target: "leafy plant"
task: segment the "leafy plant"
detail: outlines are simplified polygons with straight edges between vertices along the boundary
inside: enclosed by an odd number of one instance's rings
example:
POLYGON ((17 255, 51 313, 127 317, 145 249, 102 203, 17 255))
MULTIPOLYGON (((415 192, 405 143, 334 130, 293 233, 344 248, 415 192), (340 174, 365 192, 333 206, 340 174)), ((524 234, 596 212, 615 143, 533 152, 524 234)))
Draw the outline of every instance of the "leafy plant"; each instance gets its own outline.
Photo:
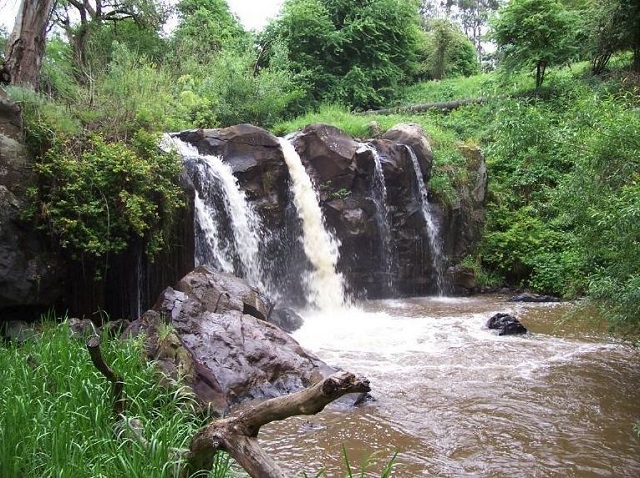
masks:
MULTIPOLYGON (((104 260, 104 267, 108 267, 108 255, 124 251, 135 238, 145 241, 149 256, 155 255, 165 244, 167 230, 175 213, 182 206, 181 191, 175 182, 181 168, 176 154, 159 152, 157 145, 158 136, 139 130, 129 143, 109 143, 95 133, 85 139, 49 134, 49 142, 36 165, 38 176, 38 186, 29 190, 31 205, 26 216, 48 233, 75 260, 104 260)), ((40 139, 48 135, 39 133, 38 125, 31 124, 29 132, 40 139)))

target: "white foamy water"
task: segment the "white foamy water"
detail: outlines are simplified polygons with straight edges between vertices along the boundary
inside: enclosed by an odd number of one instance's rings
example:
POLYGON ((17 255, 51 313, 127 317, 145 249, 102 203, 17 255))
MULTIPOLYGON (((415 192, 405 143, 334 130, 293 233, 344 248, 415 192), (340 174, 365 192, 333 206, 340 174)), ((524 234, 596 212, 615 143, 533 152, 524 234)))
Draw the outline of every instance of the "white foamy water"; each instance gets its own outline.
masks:
POLYGON ((259 216, 247 199, 232 171, 231 166, 223 162, 221 157, 210 155, 201 155, 195 147, 176 138, 172 139, 185 161, 194 161, 195 173, 200 175, 203 186, 208 188, 217 182, 231 226, 234 248, 228 241, 225 245, 220 236, 221 220, 214 203, 216 199, 215 195, 205 199, 203 191, 196 191, 195 199, 196 219, 204 235, 200 244, 208 250, 197 252, 196 262, 201 263, 205 262, 207 256, 213 256, 219 268, 226 272, 234 273, 244 278, 252 285, 264 290, 268 287, 264 282, 264 275, 260 262, 260 240, 265 237, 259 216), (234 270, 234 253, 238 258, 243 270, 234 270))
POLYGON ((440 476, 445 477, 532 476, 640 476, 640 443, 633 437, 632 426, 640 417, 637 386, 640 376, 637 351, 599 334, 591 335, 564 330, 555 323, 567 309, 567 304, 514 304, 495 297, 470 298, 416 298, 366 302, 362 308, 327 314, 316 312, 303 313, 305 325, 293 334, 302 346, 334 366, 368 377, 375 401, 353 408, 347 399, 315 416, 287 420, 264 428, 264 445, 280 464, 297 477, 304 470, 310 477, 324 467, 327 476, 344 476, 343 444, 355 469, 372 452, 383 459, 370 467, 367 477, 379 476, 385 461, 397 452, 395 477, 440 476), (532 332, 524 336, 501 337, 484 327, 488 317, 499 311, 515 314, 532 332))
POLYGON ((306 284, 308 291, 309 302, 321 310, 329 310, 342 307, 345 303, 343 277, 336 270, 339 254, 339 243, 326 228, 316 192, 298 154, 292 144, 286 139, 280 137, 280 142, 291 179, 291 187, 297 212, 302 224, 303 237, 301 238, 305 253, 313 268, 306 276, 306 284))

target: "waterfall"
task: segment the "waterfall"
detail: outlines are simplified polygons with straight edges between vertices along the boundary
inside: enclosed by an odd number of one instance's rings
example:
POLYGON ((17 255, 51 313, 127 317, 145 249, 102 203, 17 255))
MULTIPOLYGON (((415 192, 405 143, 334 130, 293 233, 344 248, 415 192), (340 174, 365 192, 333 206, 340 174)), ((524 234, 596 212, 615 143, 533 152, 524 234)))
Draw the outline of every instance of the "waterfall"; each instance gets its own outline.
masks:
POLYGON ((264 239, 265 234, 262 227, 260 218, 240 187, 229 165, 223 162, 220 157, 211 155, 201 155, 195 147, 176 138, 172 138, 181 156, 182 155, 186 170, 190 173, 196 189, 194 202, 196 227, 197 232, 195 258, 197 264, 207 264, 225 272, 233 273, 247 280, 250 284, 263 290, 269 292, 261 265, 260 239, 264 239), (229 232, 225 234, 225 224, 229 225, 229 232))
POLYGON ((409 146, 405 145, 410 154, 417 182, 420 195, 422 214, 426 224, 427 233, 429 239, 432 265, 436 275, 436 283, 438 295, 442 296, 446 294, 447 285, 444 274, 445 270, 445 259, 443 253, 438 227, 435 221, 432 207, 428 199, 427 191, 417 157, 413 149, 409 146))
POLYGON ((385 292, 390 295, 394 293, 392 276, 394 263, 394 255, 392 238, 391 233, 391 225, 387 199, 387 192, 384 178, 384 174, 380 155, 374 146, 368 143, 361 146, 371 152, 374 158, 374 172, 371 191, 371 197, 374 203, 376 211, 375 219, 380 241, 379 242, 379 256, 381 263, 381 271, 384 277, 385 292))
POLYGON ((336 267, 339 256, 339 243, 326 229, 318 199, 310 179, 295 148, 287 139, 280 138, 280 142, 291 179, 291 188, 293 193, 294 201, 302 226, 303 234, 302 240, 304 251, 314 270, 308 272, 305 281, 310 303, 322 310, 343 306, 345 301, 342 275, 336 272, 336 267))

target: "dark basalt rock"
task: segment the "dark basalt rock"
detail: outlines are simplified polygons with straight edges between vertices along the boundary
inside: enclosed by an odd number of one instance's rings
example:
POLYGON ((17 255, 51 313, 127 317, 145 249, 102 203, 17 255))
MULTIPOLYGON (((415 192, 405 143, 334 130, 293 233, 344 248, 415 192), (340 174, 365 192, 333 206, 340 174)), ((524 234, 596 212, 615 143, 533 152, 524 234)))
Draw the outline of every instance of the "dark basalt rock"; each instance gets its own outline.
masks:
POLYGON ((268 301, 262 294, 239 279, 204 266, 199 267, 179 281, 175 289, 167 287, 153 308, 131 324, 124 336, 144 334, 146 350, 150 358, 156 361, 168 379, 176 379, 181 376, 210 411, 221 415, 230 406, 246 400, 269 398, 298 391, 330 375, 335 371, 313 355, 304 351, 297 342, 277 326, 265 321, 268 301))
POLYGON ((527 330, 518 319, 511 315, 506 313, 497 313, 489 319, 486 325, 488 329, 494 329, 499 331, 498 336, 508 335, 526 334, 527 330))
POLYGON ((22 140, 21 120, 19 107, 9 100, 4 90, 0 89, 0 320, 36 320, 44 310, 53 305, 63 296, 63 267, 58 257, 47 250, 47 243, 31 226, 20 218, 26 205, 26 189, 34 184, 34 160, 29 154, 22 140))
POLYGON ((278 309, 274 309, 271 314, 267 319, 267 321, 279 327, 286 332, 290 333, 300 328, 304 322, 302 318, 293 309, 287 308, 280 308, 278 309))

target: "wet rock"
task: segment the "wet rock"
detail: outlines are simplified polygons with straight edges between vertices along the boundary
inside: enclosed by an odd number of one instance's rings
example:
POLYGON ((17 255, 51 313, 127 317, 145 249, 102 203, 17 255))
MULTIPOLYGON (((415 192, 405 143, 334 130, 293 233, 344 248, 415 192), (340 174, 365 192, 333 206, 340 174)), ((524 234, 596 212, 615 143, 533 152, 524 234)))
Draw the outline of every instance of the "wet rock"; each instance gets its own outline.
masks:
POLYGON ((273 310, 267 321, 279 327, 286 332, 290 333, 298 329, 303 325, 304 321, 293 309, 287 308, 278 308, 273 310))
POLYGON ((489 319, 486 325, 488 329, 494 329, 499 331, 498 336, 508 335, 526 334, 527 330, 518 319, 511 315, 506 313, 497 313, 489 319))
POLYGON ((153 308, 131 324, 125 335, 129 337, 144 333, 146 350, 150 358, 157 361, 167 378, 175 380, 180 375, 193 390, 201 402, 216 414, 221 414, 230 406, 246 400, 269 398, 301 390, 329 375, 334 371, 316 357, 304 351, 296 341, 278 327, 250 314, 245 306, 247 301, 252 304, 251 312, 260 311, 256 316, 264 313, 262 305, 267 303, 266 299, 248 285, 239 286, 240 278, 232 281, 228 274, 223 274, 206 267, 199 267, 179 281, 175 289, 167 287, 153 308), (227 287, 233 281, 233 287, 227 287))
POLYGON ((431 176, 433 157, 432 149, 428 138, 422 126, 415 124, 406 124, 400 123, 388 130, 381 138, 387 139, 397 143, 409 146, 414 152, 418 160, 423 175, 428 178, 431 176))
POLYGON ((474 268, 458 265, 450 267, 447 271, 447 275, 451 286, 456 290, 461 290, 467 293, 473 293, 477 286, 474 268))
POLYGON ((560 302, 561 299, 551 296, 526 293, 522 293, 511 297, 508 301, 511 302, 531 302, 535 303, 542 302, 560 302))
POLYGON ((335 127, 322 124, 315 124, 305 127, 295 138, 293 143, 297 151, 307 164, 310 176, 315 179, 318 186, 322 192, 329 195, 351 190, 355 177, 355 167, 354 158, 359 145, 356 141, 335 127))
POLYGON ((41 312, 52 306, 63 296, 63 268, 59 259, 47 250, 47 241, 34 231, 33 226, 23 221, 21 217, 26 205, 26 189, 34 184, 33 168, 34 162, 22 141, 20 110, 7 96, 4 90, 0 89, 0 320, 36 320, 41 312))

